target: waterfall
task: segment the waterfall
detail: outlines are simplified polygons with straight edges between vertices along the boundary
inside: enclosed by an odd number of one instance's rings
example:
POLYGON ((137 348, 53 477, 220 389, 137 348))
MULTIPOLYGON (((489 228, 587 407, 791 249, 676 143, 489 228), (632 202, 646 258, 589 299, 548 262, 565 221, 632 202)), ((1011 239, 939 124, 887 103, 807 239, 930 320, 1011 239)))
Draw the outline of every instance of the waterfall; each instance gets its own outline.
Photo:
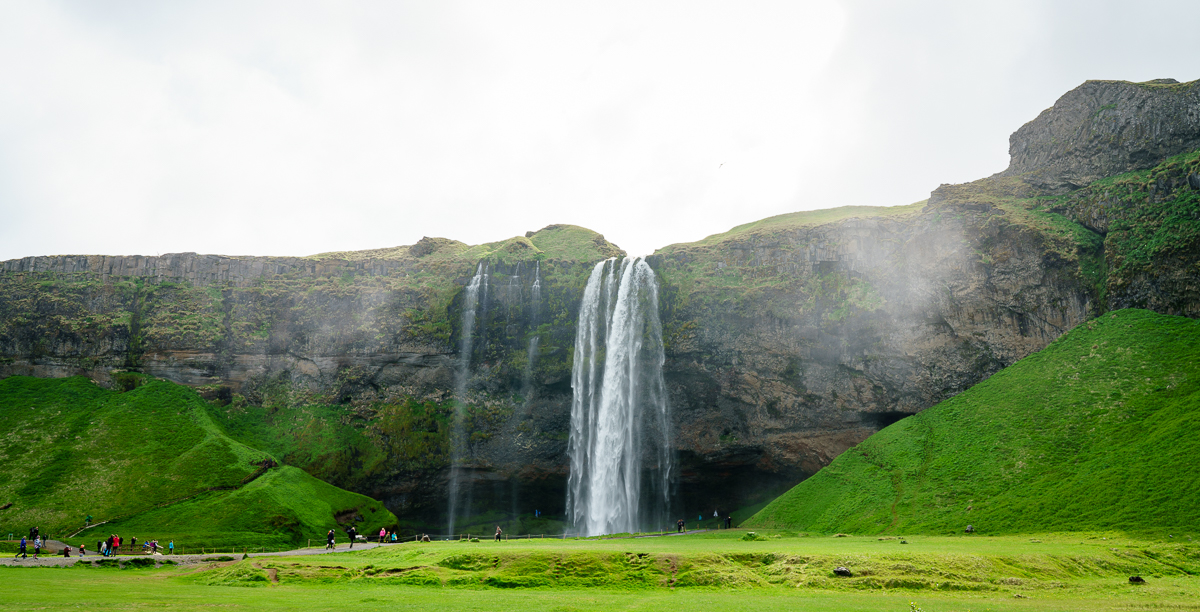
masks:
POLYGON ((540 260, 535 263, 535 272, 534 281, 531 288, 531 305, 533 313, 533 325, 536 326, 541 322, 538 319, 540 309, 541 293, 540 260))
POLYGON ((474 275, 466 287, 463 305, 460 345, 460 358, 455 378, 455 410, 451 444, 451 468, 449 486, 448 534, 453 536, 457 515, 461 484, 461 464, 466 450, 464 426, 466 414, 466 393, 470 372, 470 364, 473 348, 475 323, 482 288, 482 294, 486 300, 488 279, 487 269, 484 263, 480 262, 474 275))
POLYGON ((672 472, 667 399, 662 372, 664 357, 658 307, 657 278, 643 258, 613 259, 596 264, 587 282, 580 307, 572 375, 573 396, 569 445, 570 468, 566 512, 576 531, 584 535, 630 532, 666 526, 672 472))
POLYGON ((528 344, 526 368, 524 374, 522 392, 525 397, 525 406, 528 407, 530 396, 532 392, 531 380, 540 341, 540 336, 537 331, 540 321, 541 284, 540 271, 540 262, 535 262, 535 271, 534 280, 531 287, 531 300, 530 325, 534 330, 528 344))
POLYGON ((519 314, 522 304, 522 297, 523 291, 522 274, 523 262, 518 262, 517 266, 514 272, 509 276, 504 299, 506 310, 506 322, 511 322, 512 312, 515 306, 519 314))

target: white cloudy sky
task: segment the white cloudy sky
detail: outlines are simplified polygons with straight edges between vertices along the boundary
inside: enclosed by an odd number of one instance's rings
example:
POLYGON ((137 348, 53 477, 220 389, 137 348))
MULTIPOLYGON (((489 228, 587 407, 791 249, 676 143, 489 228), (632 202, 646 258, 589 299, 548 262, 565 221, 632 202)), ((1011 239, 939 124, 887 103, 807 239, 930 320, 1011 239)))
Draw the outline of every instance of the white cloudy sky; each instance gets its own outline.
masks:
POLYGON ((410 244, 428 234, 479 244, 558 222, 594 228, 634 254, 698 238, 768 215, 842 205, 897 205, 924 199, 939 183, 977 179, 1007 166, 1007 135, 1085 79, 1198 79, 1200 2, 892 1, 689 2, 438 1, 413 2, 73 1, 0 0, 0 259, 63 253, 151 254, 186 251, 232 254, 301 254, 410 244))

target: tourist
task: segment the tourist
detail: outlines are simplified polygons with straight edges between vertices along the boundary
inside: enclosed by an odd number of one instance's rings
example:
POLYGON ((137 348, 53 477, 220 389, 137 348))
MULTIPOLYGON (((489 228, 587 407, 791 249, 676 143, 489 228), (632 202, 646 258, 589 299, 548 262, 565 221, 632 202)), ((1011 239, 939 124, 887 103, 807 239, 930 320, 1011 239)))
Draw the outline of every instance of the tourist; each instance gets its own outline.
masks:
POLYGON ((333 529, 330 529, 327 534, 327 541, 326 550, 335 550, 335 533, 333 529))
POLYGON ((27 558, 27 542, 26 537, 23 536, 19 544, 19 549, 16 557, 27 558))
POLYGON ((85 545, 81 543, 79 550, 79 556, 81 557, 85 556, 86 552, 85 545))
POLYGON ((396 532, 391 532, 390 538, 392 543, 396 542, 398 538, 396 532))
POLYGON ((382 528, 381 529, 379 533, 379 541, 380 545, 385 543, 386 532, 387 534, 386 529, 382 528))
POLYGON ((732 521, 731 516, 727 515, 725 519, 725 527, 726 529, 730 529, 732 524, 732 521))
POLYGON ((497 541, 497 542, 501 540, 502 529, 498 524, 496 527, 495 537, 495 541, 497 541))
POLYGON ((677 528, 677 532, 681 533, 684 530, 685 522, 683 519, 679 519, 676 524, 677 528))
POLYGON ((38 559, 42 545, 42 541, 39 535, 34 541, 34 548, 35 550, 34 559, 38 559))
POLYGON ((132 537, 131 539, 130 546, 131 546, 130 551, 131 553, 135 552, 137 539, 136 537, 132 537))
POLYGON ((71 547, 68 545, 64 545, 63 552, 63 556, 69 558, 70 556, 71 547))
POLYGON ((355 527, 351 526, 347 531, 348 537, 349 535, 350 543, 349 548, 352 549, 354 542, 356 538, 357 534, 355 527))
POLYGON ((174 553, 174 544, 172 539, 168 544, 168 554, 173 555, 174 553))

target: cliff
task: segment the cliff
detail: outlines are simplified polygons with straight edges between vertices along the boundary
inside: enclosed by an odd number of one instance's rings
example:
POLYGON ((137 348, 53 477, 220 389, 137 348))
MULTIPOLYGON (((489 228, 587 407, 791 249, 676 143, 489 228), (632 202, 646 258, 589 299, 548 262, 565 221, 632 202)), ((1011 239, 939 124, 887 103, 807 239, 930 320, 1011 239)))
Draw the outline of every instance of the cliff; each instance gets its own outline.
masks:
POLYGON ((1084 187, 1103 178, 1152 167, 1167 157, 1200 148, 1200 81, 1179 83, 1173 79, 1157 79, 1142 83, 1118 81, 1088 81, 1061 97, 1053 106, 1016 131, 1010 138, 1011 163, 1003 176, 1023 175, 1025 181, 1041 189, 1061 192, 1084 187))
MULTIPOLYGON (((1200 315, 1200 153, 1192 131, 1197 84, 1092 82, 1077 88, 1013 136, 1013 160, 1008 171, 969 184, 939 186, 927 201, 892 208, 852 207, 776 216, 692 243, 664 247, 649 259, 660 278, 668 386, 681 473, 677 504, 682 508, 734 509, 767 500, 805 478, 878 429, 949 398, 1043 347, 1080 323, 1111 308, 1138 306, 1169 314, 1200 315)), ((461 335, 463 288, 480 267, 486 271, 468 381, 469 475, 476 512, 560 513, 564 502, 572 351, 580 293, 593 263, 622 252, 593 231, 570 226, 553 227, 477 247, 428 237, 412 246, 301 257, 229 257, 183 253, 158 257, 33 257, 0 263, 0 375, 89 376, 103 384, 122 385, 121 370, 135 370, 196 387, 218 405, 226 430, 334 484, 376 497, 412 525, 442 525, 452 396, 461 335)))

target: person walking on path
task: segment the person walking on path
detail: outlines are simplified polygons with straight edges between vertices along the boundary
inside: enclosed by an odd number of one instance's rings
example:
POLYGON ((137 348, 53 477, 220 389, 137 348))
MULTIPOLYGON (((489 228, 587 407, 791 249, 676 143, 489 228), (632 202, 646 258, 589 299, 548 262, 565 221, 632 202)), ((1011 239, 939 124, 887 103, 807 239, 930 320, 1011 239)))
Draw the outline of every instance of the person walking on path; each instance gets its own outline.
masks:
POLYGON ((27 558, 27 540, 25 536, 23 536, 19 544, 19 549, 17 555, 13 558, 19 557, 23 559, 27 558))
POLYGON ((327 533, 327 541, 326 550, 335 550, 335 533, 333 529, 330 529, 327 533))
POLYGON ((725 518, 725 527, 726 529, 730 529, 732 524, 732 520, 731 516, 727 515, 725 518))
POLYGON ((174 553, 174 544, 172 539, 168 544, 168 554, 173 555, 174 553))
POLYGON ((348 537, 349 535, 350 543, 349 548, 352 549, 357 533, 355 528, 352 525, 347 531, 348 537))
POLYGON ((38 559, 42 545, 42 541, 39 535, 34 541, 34 559, 38 559))
POLYGON ((495 541, 499 542, 501 539, 502 531, 501 527, 498 525, 496 526, 495 537, 495 541))
POLYGON ((380 544, 384 544, 386 535, 387 534, 386 529, 382 528, 381 529, 379 533, 379 542, 380 544))
POLYGON ((86 549, 84 544, 80 544, 79 552, 79 556, 82 557, 86 555, 86 549))
POLYGON ((685 522, 683 519, 679 519, 676 524, 677 526, 677 532, 682 532, 684 528, 685 524, 685 522))

